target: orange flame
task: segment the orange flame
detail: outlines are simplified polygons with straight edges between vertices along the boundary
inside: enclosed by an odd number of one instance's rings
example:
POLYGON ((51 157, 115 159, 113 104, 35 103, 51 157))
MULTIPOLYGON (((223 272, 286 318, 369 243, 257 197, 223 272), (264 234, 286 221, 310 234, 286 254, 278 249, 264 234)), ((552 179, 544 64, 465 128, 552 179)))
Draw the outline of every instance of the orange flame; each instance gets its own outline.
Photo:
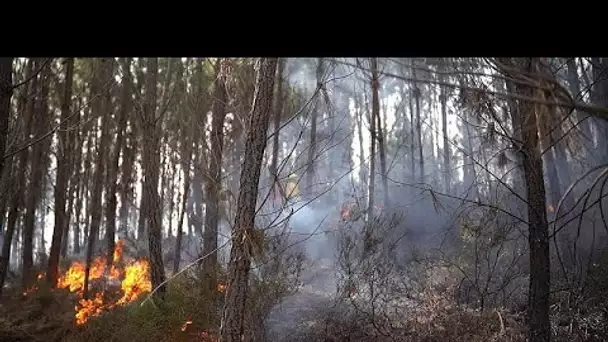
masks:
MULTIPOLYGON (((115 302, 107 299, 102 292, 95 293, 93 297, 89 299, 81 299, 75 309, 76 324, 80 325, 86 323, 90 317, 98 316, 106 310, 111 309, 118 305, 123 306, 138 299, 144 294, 151 291, 151 284, 149 274, 149 264, 147 260, 135 260, 131 262, 123 269, 119 266, 123 253, 124 245, 122 240, 118 240, 113 253, 113 263, 107 275, 107 280, 120 280, 121 275, 124 274, 121 284, 122 297, 115 302)), ((73 262, 70 267, 64 274, 59 277, 57 287, 67 289, 71 292, 76 293, 82 298, 85 274, 85 264, 80 262, 73 262)), ((101 279, 104 275, 106 268, 106 263, 107 257, 104 255, 95 258, 91 264, 89 277, 89 281, 101 279)))
POLYGON ((99 315, 103 312, 104 306, 103 302, 104 298, 103 293, 96 293, 95 298, 91 299, 83 299, 79 300, 80 308, 77 306, 75 307, 76 313, 75 317, 76 319, 76 324, 80 325, 85 323, 90 317, 99 315))
POLYGON ((227 290, 227 286, 226 284, 218 283, 216 286, 216 291, 221 293, 225 292, 226 288, 227 290))
POLYGON ((123 297, 117 302, 118 305, 122 305, 137 300, 143 294, 151 291, 151 284, 149 274, 149 263, 145 260, 139 260, 126 267, 125 272, 125 277, 122 283, 121 288, 124 293, 123 297))

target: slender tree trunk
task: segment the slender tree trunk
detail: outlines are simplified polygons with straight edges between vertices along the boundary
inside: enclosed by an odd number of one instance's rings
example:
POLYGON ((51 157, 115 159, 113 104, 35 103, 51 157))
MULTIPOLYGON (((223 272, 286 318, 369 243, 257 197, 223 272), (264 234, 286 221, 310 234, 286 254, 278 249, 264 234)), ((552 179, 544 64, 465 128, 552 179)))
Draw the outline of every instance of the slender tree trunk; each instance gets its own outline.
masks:
MULTIPOLYGON (((168 221, 167 238, 172 237, 173 233, 173 218, 176 204, 175 199, 177 185, 176 184, 181 181, 180 176, 177 171, 177 162, 172 162, 172 166, 170 180, 171 185, 169 191, 169 206, 168 221)), ((176 156, 173 151, 171 159, 175 160, 176 156)), ((179 193, 177 195, 179 198, 179 193)))
MULTIPOLYGON (((43 183, 43 179, 46 169, 46 165, 45 161, 47 154, 50 139, 37 144, 32 147, 31 172, 31 178, 28 186, 25 219, 23 228, 22 279, 22 286, 24 290, 29 287, 33 280, 32 268, 33 266, 33 247, 35 227, 36 210, 42 197, 43 183)), ((50 66, 47 64, 40 73, 39 87, 35 101, 34 126, 34 136, 38 137, 47 132, 50 113, 48 111, 48 97, 50 78, 50 66)))
POLYGON ((370 167, 368 179, 369 180, 368 187, 367 220, 369 222, 371 222, 374 210, 375 190, 376 158, 376 144, 377 140, 376 123, 377 123, 376 116, 379 111, 379 105, 377 77, 377 58, 371 58, 372 72, 371 88, 372 92, 372 111, 370 121, 370 132, 371 136, 370 143, 370 167))
MULTIPOLYGON (((69 240, 69 230, 72 219, 74 222, 74 241, 76 238, 76 232, 78 228, 78 221, 80 217, 80 213, 75 210, 75 203, 78 198, 77 194, 81 180, 81 162, 83 155, 83 137, 82 130, 72 127, 68 134, 69 141, 68 145, 73 147, 70 152, 69 169, 68 175, 71 175, 69 182, 68 199, 66 214, 66 228, 62 240, 61 257, 66 258, 68 254, 69 240)), ((73 117, 70 122, 80 122, 81 118, 81 114, 72 113, 73 117)), ((80 109, 83 101, 80 97, 77 104, 80 109)))
POLYGON ((64 90, 63 95, 61 113, 61 122, 66 124, 58 132, 57 165, 57 172, 55 188, 55 208, 54 212, 55 224, 52 239, 47 272, 47 280, 52 287, 56 286, 60 253, 64 232, 68 230, 69 221, 66 220, 66 193, 68 189, 70 152, 68 151, 73 147, 68 144, 68 134, 66 128, 69 124, 67 121, 70 116, 74 62, 74 58, 68 58, 66 65, 64 90))
MULTIPOLYGON (((12 70, 13 58, 10 57, 6 58, 0 58, 0 175, 4 175, 4 171, 6 160, 4 157, 8 133, 8 126, 10 114, 11 100, 13 92, 12 70)), ((1 295, 8 266, 10 259, 10 249, 13 236, 14 230, 4 232, 4 218, 6 207, 8 200, 8 187, 3 187, 4 194, 2 196, 2 201, 0 227, 0 233, 3 237, 2 242, 2 253, 0 261, 0 295, 1 295)))
POLYGON ((359 148, 359 179, 361 184, 364 185, 367 183, 367 174, 365 171, 364 145, 363 142, 363 109, 361 108, 361 104, 360 97, 355 93, 355 100, 356 116, 357 132, 359 148))
MULTIPOLYGON (((321 106, 320 105, 322 101, 320 94, 317 94, 315 102, 315 107, 311 115, 310 144, 308 155, 306 173, 306 190, 305 192, 306 196, 312 196, 314 192, 315 170, 315 162, 317 150, 317 122, 321 106)), ((322 79, 324 71, 322 58, 318 58, 316 74, 317 86, 319 90, 322 86, 322 79)))
POLYGON ((8 124, 10 115, 11 99, 13 91, 12 84, 12 71, 13 57, 4 57, 0 59, 0 175, 3 174, 3 169, 5 164, 5 160, 4 156, 8 133, 8 124))
MULTIPOLYGON (((138 134, 137 129, 139 125, 135 121, 130 110, 127 113, 130 130, 127 134, 125 130, 125 140, 122 147, 121 186, 120 190, 121 198, 121 205, 119 211, 119 230, 124 237, 129 237, 128 223, 130 214, 130 209, 135 201, 133 188, 135 187, 135 178, 133 175, 133 170, 135 163, 137 150, 138 134)), ((127 74, 124 82, 126 82, 125 87, 133 88, 133 75, 127 74)), ((132 60, 128 58, 123 66, 123 72, 130 71, 132 60)), ((129 93, 129 102, 132 107, 132 104, 131 93, 129 93)))
POLYGON ((222 322, 220 338, 220 342, 239 342, 243 340, 245 309, 245 305, 247 301, 248 281, 251 262, 251 237, 254 232, 254 222, 261 165, 266 145, 266 136, 271 114, 275 71, 277 64, 277 58, 262 58, 259 62, 259 68, 257 77, 252 110, 245 148, 244 161, 240 179, 240 186, 235 223, 232 239, 231 258, 230 256, 228 286, 222 322))
MULTIPOLYGON (((605 65, 605 59, 597 57, 591 57, 593 84, 590 93, 591 103, 604 107, 608 106, 608 88, 607 90, 608 77, 606 74, 607 65, 605 65)), ((608 142, 606 138, 608 135, 608 123, 607 121, 594 117, 591 119, 595 128, 595 138, 597 155, 601 163, 604 163, 608 161, 608 142)))
MULTIPOLYGON (((591 131, 591 124, 592 118, 583 112, 579 111, 575 111, 575 115, 580 123, 579 127, 581 135, 581 140, 586 151, 591 157, 594 157, 595 151, 593 147, 593 137, 591 131)), ((578 70, 578 66, 576 62, 576 58, 568 58, 567 65, 567 71, 568 87, 573 97, 579 101, 581 98, 581 88, 578 70)))
POLYGON ((379 94, 379 87, 377 58, 374 58, 372 65, 372 116, 376 121, 378 131, 373 133, 378 142, 378 147, 380 158, 381 177, 384 195, 384 207, 390 207, 390 195, 388 185, 388 181, 385 140, 385 136, 380 113, 379 94))
MULTIPOLYGON (((2 256, 2 260, 0 260, 0 293, 2 291, 8 270, 12 250, 14 257, 18 255, 18 249, 14 247, 18 246, 18 238, 13 239, 17 231, 16 226, 21 210, 24 204, 24 194, 26 187, 26 174, 29 155, 29 149, 25 149, 19 153, 17 168, 23 171, 17 173, 17 178, 16 185, 12 193, 7 221, 6 231, 3 243, 2 256)), ((36 76, 25 86, 25 95, 21 96, 22 116, 23 120, 22 123, 24 128, 22 133, 23 143, 27 143, 29 139, 34 111, 34 92, 36 91, 38 80, 36 76)), ((36 64, 35 59, 29 59, 26 67, 25 78, 30 79, 33 75, 33 70, 36 64)))
MULTIPOLYGON (((440 98, 442 122, 443 146, 443 176, 444 188, 447 193, 450 193, 450 184, 452 176, 451 173, 451 167, 450 160, 451 150, 449 140, 448 132, 447 109, 447 98, 448 96, 446 87, 442 86, 440 88, 440 98)), ((441 61, 441 71, 445 71, 445 67, 443 65, 444 61, 441 61)), ((445 77, 441 77, 441 81, 445 81, 445 77)))
POLYGON ((276 185, 278 181, 278 170, 279 148, 280 125, 283 111, 283 77, 285 62, 285 58, 279 58, 276 85, 276 96, 274 106, 274 128, 272 158, 270 167, 269 167, 271 174, 273 185, 276 185))
POLYGON ((166 291, 165 285, 161 286, 165 279, 165 274, 162 253, 162 248, 161 244, 162 236, 162 212, 158 190, 160 163, 160 155, 161 147, 159 146, 160 130, 160 125, 156 119, 156 100, 158 69, 157 58, 148 58, 147 63, 146 86, 146 94, 144 104, 144 113, 145 117, 144 126, 144 173, 145 179, 143 196, 148 197, 147 210, 148 241, 151 266, 151 282, 153 288, 161 287, 154 293, 157 298, 163 299, 166 291))
MULTIPOLYGON (((192 188, 193 210, 189 216, 193 230, 193 234, 202 237, 203 233, 203 180, 202 175, 207 173, 207 159, 205 158, 206 142, 205 135, 200 133, 206 131, 206 115, 197 115, 196 127, 195 134, 193 138, 195 149, 194 166, 195 168, 192 180, 192 188), (198 147, 202 144, 202 148, 198 147)), ((196 90, 197 94, 203 94, 206 90, 203 81, 203 60, 199 58, 196 62, 195 74, 196 82, 196 90)), ((207 111, 199 96, 196 100, 196 104, 195 113, 206 113, 207 111)))
POLYGON ((108 187, 106 195, 107 204, 106 205, 106 231, 107 253, 107 258, 105 271, 109 272, 113 263, 115 245, 116 223, 117 195, 118 190, 117 177, 119 166, 120 155, 124 141, 124 132, 127 121, 128 112, 131 110, 131 85, 130 58, 125 58, 121 60, 123 74, 122 78, 121 101, 121 106, 119 111, 115 147, 108 170, 108 187))
MULTIPOLYGON (((549 240, 548 223, 545 202, 545 188, 543 178, 543 163, 540 152, 536 111, 535 104, 530 102, 519 101, 519 108, 522 116, 521 129, 523 140, 522 146, 524 175, 526 184, 529 230, 528 236, 530 252, 530 285, 528 302, 529 338, 531 342, 549 342, 551 335, 549 312, 550 277, 549 240)), ((515 61, 515 63, 528 65, 518 67, 527 75, 538 73, 539 63, 539 58, 529 58, 515 61)), ((516 85, 517 94, 531 98, 536 98, 535 89, 522 85, 516 85)), ((514 78, 518 75, 509 75, 514 78)))
POLYGON ((416 156, 415 158, 416 152, 416 136, 415 119, 414 102, 415 94, 413 85, 410 85, 409 100, 408 104, 410 116, 410 147, 411 169, 411 179, 412 181, 416 179, 416 156))
MULTIPOLYGON (((425 178, 424 162, 423 149, 422 133, 421 120, 421 93, 417 83, 414 83, 413 95, 415 99, 416 109, 416 125, 417 141, 419 164, 419 181, 424 184, 425 178)), ((412 69, 413 77, 416 81, 416 69, 412 69)))
POLYGON ((195 125, 194 114, 191 118, 191 123, 187 135, 184 131, 182 135, 182 139, 181 153, 183 162, 182 167, 184 175, 184 183, 182 197, 182 202, 181 212, 178 221, 173 270, 173 274, 175 274, 179 271, 179 267, 181 260, 181 254, 183 235, 183 227, 184 217, 188 209, 187 204, 189 197, 191 175, 192 147, 192 138, 194 135, 195 125))
MULTIPOLYGON (((90 187, 90 181, 93 172, 92 168, 93 150, 92 129, 86 132, 87 138, 87 151, 84 164, 84 178, 81 184, 79 194, 79 199, 77 202, 79 216, 83 205, 85 208, 83 215, 84 219, 83 225, 84 229, 82 232, 80 223, 74 236, 78 236, 78 239, 75 238, 75 242, 74 251, 76 254, 80 253, 81 247, 85 248, 88 241, 90 216, 91 198, 88 190, 90 187), (80 245, 80 238, 81 232, 83 237, 82 241, 83 245, 80 245)), ((91 110, 88 116, 93 116, 93 110, 91 110)))
MULTIPOLYGON (((2 253, 0 257, 0 296, 1 296, 9 265, 10 261, 12 244, 14 243, 13 239, 15 235, 15 223, 10 220, 12 218, 16 217, 16 212, 15 214, 13 209, 9 206, 10 201, 14 199, 7 195, 15 192, 15 187, 11 184, 7 183, 3 190, 6 191, 7 198, 6 199, 6 206, 5 210, 9 209, 8 217, 6 224, 6 228, 3 233, 2 246, 2 253)), ((5 166, 5 172, 9 168, 5 166)), ((4 224, 2 228, 4 230, 4 224)))
POLYGON ((212 118, 210 138, 209 178, 206 182, 206 198, 205 230, 203 237, 203 254, 207 257, 202 261, 204 280, 203 288, 210 294, 214 294, 217 281, 217 249, 218 243, 219 203, 219 194, 222 187, 221 181, 222 157, 223 156, 224 136, 223 132, 226 113, 227 92, 226 91, 224 63, 223 59, 218 59, 216 63, 216 75, 214 87, 214 101, 212 107, 212 118))
MULTIPOLYGON (((85 276, 83 290, 83 297, 88 300, 89 275, 95 249, 95 244, 99 237, 99 232, 102 216, 102 202, 103 184, 106 162, 106 154, 109 137, 108 127, 110 123, 109 108, 107 98, 99 97, 93 105, 92 118, 101 117, 101 137, 97 147, 97 158, 93 184, 93 188, 90 208, 86 208, 90 213, 90 224, 88 236, 86 255, 85 276)), ((108 71, 109 67, 105 64, 110 62, 106 60, 99 60, 97 64, 100 71, 101 86, 107 89, 109 78, 113 75, 108 71)), ((90 93, 97 94, 97 92, 107 92, 97 83, 96 90, 90 93)), ((95 79, 92 84, 95 85, 95 79)))

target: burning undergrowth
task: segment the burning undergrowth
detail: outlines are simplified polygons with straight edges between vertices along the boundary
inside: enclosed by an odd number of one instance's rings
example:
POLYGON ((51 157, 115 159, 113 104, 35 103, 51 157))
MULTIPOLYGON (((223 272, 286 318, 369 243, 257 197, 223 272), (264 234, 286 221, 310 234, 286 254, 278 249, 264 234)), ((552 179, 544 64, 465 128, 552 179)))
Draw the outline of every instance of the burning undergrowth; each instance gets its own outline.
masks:
POLYGON ((83 262, 73 261, 61 267, 58 281, 54 289, 49 287, 44 273, 39 273, 39 282, 25 293, 19 292, 7 293, 7 300, 0 302, 0 341, 57 341, 66 342, 87 341, 91 342, 124 341, 137 342, 142 341, 216 341, 218 322, 222 304, 222 294, 226 289, 225 283, 218 283, 214 296, 208 295, 202 288, 197 270, 193 268, 182 273, 167 284, 167 291, 164 301, 148 301, 141 305, 142 301, 151 291, 147 260, 143 258, 130 258, 130 246, 119 241, 115 251, 112 266, 106 269, 107 253, 101 253, 91 264, 88 300, 83 298, 83 289, 85 266, 83 262))
MULTIPOLYGON (((76 325, 81 325, 85 323, 92 317, 98 316, 105 312, 135 301, 151 291, 151 284, 149 276, 149 263, 145 258, 133 259, 124 255, 124 242, 120 239, 115 246, 112 265, 108 268, 106 253, 93 259, 90 267, 89 278, 89 289, 87 298, 84 297, 84 285, 86 266, 84 262, 73 261, 67 270, 60 273, 55 291, 68 291, 77 297, 74 316, 76 325)), ((23 293, 26 297, 39 289, 40 284, 37 284, 23 293)), ((41 272, 38 276, 39 283, 46 277, 41 272)))

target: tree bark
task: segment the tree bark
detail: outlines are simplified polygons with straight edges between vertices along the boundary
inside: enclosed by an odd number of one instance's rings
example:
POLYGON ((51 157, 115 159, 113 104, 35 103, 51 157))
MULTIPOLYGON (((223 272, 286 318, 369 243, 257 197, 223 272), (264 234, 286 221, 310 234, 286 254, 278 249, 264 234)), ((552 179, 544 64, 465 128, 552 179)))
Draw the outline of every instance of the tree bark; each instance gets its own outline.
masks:
POLYGON ((379 93, 379 89, 380 87, 378 77, 378 71, 377 58, 374 58, 374 61, 372 65, 372 90, 373 94, 372 99, 372 115, 375 119, 377 123, 377 132, 372 133, 374 134, 378 142, 378 147, 380 162, 381 177, 383 189, 384 207, 390 207, 390 195, 388 185, 388 181, 385 139, 385 135, 383 127, 383 121, 380 114, 379 93))
MULTIPOLYGON (((33 257, 34 237, 36 218, 36 210, 42 197, 43 183, 43 179, 46 169, 47 163, 45 162, 50 144, 50 139, 34 145, 32 148, 31 171, 31 177, 28 186, 26 208, 23 231, 22 276, 22 285, 23 289, 27 289, 33 281, 32 266, 33 268, 33 257)), ((50 114, 48 111, 48 98, 50 78, 50 67, 47 63, 39 74, 39 85, 34 107, 34 136, 38 137, 47 132, 50 114)))
MULTIPOLYGON (((109 137, 108 129, 110 117, 106 104, 103 97, 99 97, 93 100, 92 117, 94 118, 101 117, 101 137, 97 147, 97 152, 96 167, 94 173, 93 188, 91 196, 91 205, 87 209, 90 214, 90 223, 87 241, 85 275, 83 290, 83 297, 88 300, 89 275, 96 242, 99 238, 99 232, 102 216, 102 202, 103 182, 106 162, 106 153, 109 137)), ((106 90, 101 87, 108 87, 106 83, 112 75, 109 75, 107 67, 104 63, 110 63, 106 60, 98 60, 98 76, 94 78, 91 92, 93 96, 106 90), (102 80, 101 83, 97 79, 102 80)))
MULTIPOLYGON (((593 81, 593 85, 590 91, 590 97, 592 103, 602 107, 608 107, 608 77, 606 73, 608 67, 608 63, 605 58, 593 57, 591 58, 593 81)), ((608 122, 593 116, 592 121, 595 128, 595 136, 597 157, 602 164, 608 162, 608 142, 606 138, 608 135, 608 122)))
MULTIPOLYGON (((451 171, 450 159, 451 151, 448 133, 447 108, 447 100, 448 96, 446 87, 440 85, 440 98, 442 122, 443 146, 443 167, 442 165, 444 189, 445 189, 446 193, 450 193, 451 171)), ((440 70, 443 71, 445 70, 444 61, 440 61, 440 70)), ((441 81, 445 81, 445 77, 441 76, 441 81)))
MULTIPOLYGON (((421 121, 421 92, 419 87, 417 83, 414 83, 413 95, 415 100, 416 108, 416 127, 417 141, 419 164, 419 181, 424 184, 425 178, 425 174, 423 150, 422 132, 421 121)), ((417 79, 416 73, 416 69, 412 69, 414 79, 417 79)))
POLYGON ((162 210, 158 191, 160 162, 160 125, 156 119, 156 100, 158 69, 158 62, 157 58, 149 58, 147 62, 146 85, 146 94, 144 102, 144 155, 144 175, 145 179, 143 196, 148 198, 146 214, 147 220, 149 255, 150 259, 151 281, 153 288, 161 287, 155 292, 155 296, 160 299, 163 299, 167 288, 162 284, 165 280, 165 274, 162 253, 161 238, 162 240, 162 210))
MULTIPOLYGON (((4 174, 5 162, 4 156, 8 133, 8 124, 10 115, 11 99, 13 92, 12 69, 13 57, 7 58, 0 58, 0 175, 4 174)), ((6 232, 3 237, 2 252, 0 263, 0 293, 1 295, 5 279, 10 257, 10 250, 14 232, 14 228, 9 230, 7 225, 6 232)), ((2 224, 4 220, 4 205, 0 214, 2 214, 2 224)), ((7 204, 10 198, 6 197, 2 200, 7 204)), ((4 197, 9 193, 6 189, 2 189, 5 193, 4 197)), ((3 225, 0 230, 4 229, 3 225)))
POLYGON ((356 92, 354 97, 356 112, 356 118, 357 131, 359 150, 359 182, 363 185, 367 183, 367 174, 365 171, 364 145, 363 142, 363 119, 364 117, 360 99, 356 92))
MULTIPOLYGON (((320 94, 317 94, 315 102, 315 106, 311 116, 310 143, 308 154, 306 173, 306 188, 305 195, 311 197, 314 192, 315 170, 315 162, 317 150, 317 122, 322 101, 320 94)), ((320 90, 322 86, 322 79, 324 71, 322 58, 318 58, 316 74, 317 89, 320 90)))
MULTIPOLYGON (((30 155, 29 149, 25 149, 19 153, 19 159, 16 167, 24 171, 17 174, 16 186, 13 192, 8 217, 5 238, 3 242, 2 263, 0 266, 0 291, 2 290, 8 269, 11 252, 11 248, 14 252, 14 257, 18 257, 18 239, 12 239, 16 231, 16 226, 21 210, 24 205, 24 195, 26 188, 26 179, 28 159, 30 155), (15 246, 11 246, 11 239, 14 245, 15 246)), ((21 98, 20 103, 22 107, 23 129, 22 135, 24 144, 29 141, 35 107, 34 95, 38 87, 38 78, 33 76, 33 70, 37 63, 35 59, 29 59, 26 67, 25 78, 31 80, 26 86, 24 94, 21 98)))
POLYGON ((220 342, 239 342, 243 338, 245 310, 248 288, 248 280, 251 262, 251 237, 253 233, 260 171, 266 145, 266 136, 271 115, 274 79, 277 63, 277 58, 261 58, 259 62, 252 110, 245 148, 244 160, 240 178, 240 186, 235 223, 235 228, 232 235, 232 244, 229 268, 228 286, 221 328, 220 342))
POLYGON ((58 130, 57 167, 55 190, 54 192, 55 198, 55 223, 50 250, 47 274, 47 280, 52 288, 56 287, 57 277, 62 240, 68 228, 69 221, 66 221, 66 193, 68 189, 70 154, 69 150, 73 147, 68 144, 68 133, 66 128, 68 125, 68 119, 70 116, 74 59, 69 57, 66 63, 65 80, 61 111, 61 122, 66 124, 58 130))
POLYGON ((271 174, 273 185, 278 185, 278 170, 279 148, 280 125, 283 111, 283 77, 285 62, 285 58, 280 58, 278 62, 277 78, 276 83, 276 96, 274 106, 274 125, 273 146, 271 164, 269 168, 271 174))
POLYGON ((226 114, 226 103, 228 99, 226 89, 226 72, 223 59, 218 58, 215 67, 216 71, 216 75, 214 87, 214 101, 212 107, 212 119, 210 137, 209 170, 209 176, 206 182, 206 199, 205 228, 203 236, 203 255, 207 257, 202 261, 203 273, 203 289, 209 294, 214 294, 217 282, 217 259, 219 211, 219 194, 222 188, 221 179, 221 175, 224 140, 224 135, 223 131, 226 114))
POLYGON ((130 70, 131 58, 123 58, 121 62, 123 73, 122 78, 121 101, 121 106, 119 111, 116 138, 116 142, 108 169, 108 187, 106 195, 106 233, 107 251, 106 272, 109 272, 113 263, 115 246, 116 224, 117 194, 118 190, 117 173, 118 175, 120 154, 124 143, 124 132, 127 122, 128 113, 131 109, 131 74, 130 70))
POLYGON ((13 57, 4 57, 0 59, 0 175, 2 174, 5 162, 5 158, 4 158, 8 132, 8 124, 10 115, 11 99, 13 91, 12 76, 12 71, 13 57))
MULTIPOLYGON (((187 209, 187 205, 189 197, 189 193, 191 178, 192 144, 192 139, 195 128, 195 115, 189 115, 189 121, 185 121, 183 125, 180 125, 181 129, 181 135, 179 139, 180 143, 180 155, 181 167, 183 174, 183 188, 181 204, 181 210, 179 214, 176 230, 176 237, 173 264, 173 274, 175 275, 179 270, 181 259, 183 233, 183 224, 187 209)), ((178 67, 178 93, 181 100, 186 98, 186 74, 183 63, 179 62, 178 67)), ((188 60, 184 65, 188 66, 188 60)))
MULTIPOLYGON (((549 312, 550 278, 549 239, 548 224, 545 201, 545 188, 543 174, 543 163, 540 152, 540 146, 537 122, 537 109, 534 104, 528 101, 519 101, 519 112, 522 119, 520 123, 523 141, 521 148, 523 153, 523 165, 527 197, 529 234, 528 239, 530 251, 530 279, 528 304, 529 338, 530 342, 549 342, 551 335, 549 312)), ((539 72, 539 58, 527 58, 507 61, 526 75, 534 75, 539 72)), ((516 84, 515 88, 517 93, 526 97, 535 98, 536 90, 528 86, 516 84)), ((519 77, 511 74, 510 77, 519 77)))
MULTIPOLYGON (((575 115, 580 123, 579 127, 583 146, 585 147, 586 153, 592 157, 597 159, 593 145, 593 137, 591 131, 591 126, 592 118, 583 112, 576 110, 575 115)), ((576 58, 568 58, 567 65, 567 74, 568 86, 572 96, 577 100, 580 100, 581 96, 581 88, 578 70, 578 66, 576 62, 576 58)))
POLYGON ((377 121, 376 116, 379 112, 379 107, 377 71, 377 61, 376 57, 371 59, 372 78, 371 82, 372 98, 372 111, 370 121, 370 132, 371 136, 370 143, 370 167, 368 179, 368 192, 367 213, 366 217, 368 222, 371 222, 374 210, 375 192, 376 157, 376 146, 377 138, 376 125, 377 121))
POLYGON ((182 206, 180 215, 178 221, 174 259, 173 274, 175 274, 179 271, 179 267, 181 260, 181 254, 183 235, 183 225, 184 219, 187 209, 187 203, 189 198, 189 194, 191 179, 191 171, 192 149, 192 139, 194 127, 194 121, 192 119, 188 135, 184 131, 182 138, 183 138, 181 147, 182 151, 181 153, 183 162, 182 164, 182 168, 184 175, 184 183, 182 197, 182 206))

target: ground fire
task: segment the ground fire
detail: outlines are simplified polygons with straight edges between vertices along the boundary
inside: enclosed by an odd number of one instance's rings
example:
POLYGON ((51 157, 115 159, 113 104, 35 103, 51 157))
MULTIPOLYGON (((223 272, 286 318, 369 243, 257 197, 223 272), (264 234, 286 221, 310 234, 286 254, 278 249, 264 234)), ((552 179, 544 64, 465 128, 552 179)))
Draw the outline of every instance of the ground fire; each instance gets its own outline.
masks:
MULTIPOLYGON (((151 291, 151 284, 149 274, 149 264, 147 260, 143 259, 127 261, 123 254, 123 241, 119 240, 116 244, 113 256, 113 265, 106 273, 106 254, 99 256, 92 260, 89 279, 90 283, 101 280, 108 284, 119 281, 120 287, 105 286, 105 291, 91 292, 88 299, 83 298, 83 289, 85 269, 84 262, 73 261, 68 270, 60 274, 57 285, 57 289, 65 289, 79 296, 78 305, 75 306, 75 320, 78 325, 86 323, 89 318, 99 315, 105 311, 110 310, 118 306, 122 306, 139 299, 142 295, 151 291)), ((43 279, 45 274, 39 274, 38 279, 43 279)), ((29 289, 26 293, 32 293, 29 289)))

